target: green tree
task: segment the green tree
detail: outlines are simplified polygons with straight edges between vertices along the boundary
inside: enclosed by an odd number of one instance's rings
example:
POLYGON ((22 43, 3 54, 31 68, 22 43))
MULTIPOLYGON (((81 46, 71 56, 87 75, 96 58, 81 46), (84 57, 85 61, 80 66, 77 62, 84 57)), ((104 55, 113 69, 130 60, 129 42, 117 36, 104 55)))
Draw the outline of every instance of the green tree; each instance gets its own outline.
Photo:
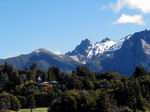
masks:
POLYGON ((76 69, 76 71, 73 71, 79 76, 86 76, 90 74, 92 72, 85 66, 78 66, 76 69))
POLYGON ((21 107, 20 101, 19 101, 17 97, 11 94, 7 93, 1 93, 0 96, 0 111, 1 109, 10 110, 16 110, 16 111, 20 109, 21 107))
POLYGON ((47 74, 48 75, 47 78, 48 81, 52 81, 56 80, 55 74, 53 72, 51 67, 49 67, 47 74))
POLYGON ((27 97, 28 106, 31 110, 31 112, 34 110, 32 109, 36 107, 36 102, 34 98, 34 95, 31 95, 27 97))
POLYGON ((144 68, 145 67, 140 66, 138 67, 136 67, 134 72, 133 77, 138 77, 143 76, 147 74, 144 68))

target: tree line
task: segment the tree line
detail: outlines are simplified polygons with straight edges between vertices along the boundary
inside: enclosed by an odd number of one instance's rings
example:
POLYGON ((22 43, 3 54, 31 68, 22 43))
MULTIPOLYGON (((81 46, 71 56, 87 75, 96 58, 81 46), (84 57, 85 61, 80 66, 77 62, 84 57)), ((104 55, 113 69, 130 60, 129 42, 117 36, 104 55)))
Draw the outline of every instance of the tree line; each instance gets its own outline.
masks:
POLYGON ((12 65, 6 63, 0 66, 0 110, 18 110, 21 108, 28 108, 32 109, 38 107, 49 107, 49 112, 145 112, 150 110, 150 72, 145 71, 143 67, 136 67, 134 72, 130 77, 126 77, 114 72, 97 73, 90 71, 87 67, 83 66, 78 66, 75 70, 70 73, 60 71, 59 67, 53 66, 49 67, 48 71, 42 71, 34 64, 29 68, 24 70, 20 70, 14 69, 12 65), (43 82, 49 82, 44 84, 43 82), (51 83, 56 82, 58 83, 51 83))

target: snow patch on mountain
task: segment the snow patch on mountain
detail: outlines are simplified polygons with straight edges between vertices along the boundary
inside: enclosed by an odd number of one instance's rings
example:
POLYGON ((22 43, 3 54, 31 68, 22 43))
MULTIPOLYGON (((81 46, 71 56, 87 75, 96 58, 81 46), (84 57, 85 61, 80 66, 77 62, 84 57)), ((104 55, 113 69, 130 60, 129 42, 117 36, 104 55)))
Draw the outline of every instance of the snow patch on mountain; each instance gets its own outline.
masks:
POLYGON ((132 37, 132 35, 128 35, 128 36, 122 38, 118 41, 115 43, 117 44, 115 44, 111 47, 110 48, 108 51, 114 51, 119 50, 122 46, 122 45, 124 42, 132 37))
POLYGON ((144 49, 145 54, 150 55, 150 44, 145 41, 146 40, 141 39, 143 49, 144 49))
POLYGON ((76 56, 70 56, 74 61, 79 62, 80 62, 79 58, 76 56))
POLYGON ((116 44, 116 42, 109 39, 105 39, 99 42, 94 43, 92 46, 92 47, 89 48, 89 51, 87 57, 89 58, 93 58, 91 57, 95 56, 99 54, 102 54, 107 51, 114 45, 116 44), (104 41, 105 40, 107 41, 104 41))

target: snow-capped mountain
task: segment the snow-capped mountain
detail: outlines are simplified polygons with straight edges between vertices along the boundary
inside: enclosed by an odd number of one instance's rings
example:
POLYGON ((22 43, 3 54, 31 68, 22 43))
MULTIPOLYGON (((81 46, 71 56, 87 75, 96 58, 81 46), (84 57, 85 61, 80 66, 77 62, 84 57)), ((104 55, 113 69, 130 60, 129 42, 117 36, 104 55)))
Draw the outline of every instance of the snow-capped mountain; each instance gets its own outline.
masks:
POLYGON ((110 38, 107 38, 103 39, 103 40, 99 42, 93 43, 89 40, 87 39, 84 40, 72 51, 65 54, 71 56, 76 56, 81 59, 86 60, 86 59, 90 59, 95 56, 102 54, 108 51, 112 46, 116 44, 116 42, 109 39, 110 38))
POLYGON ((83 61, 91 70, 98 71, 113 71, 118 72, 122 74, 132 74, 136 66, 140 66, 140 65, 144 66, 144 68, 150 71, 150 31, 146 30, 144 31, 139 32, 132 34, 134 35, 129 35, 125 37, 124 37, 117 41, 113 41, 107 38, 99 42, 93 43, 91 41, 87 41, 89 46, 83 47, 84 44, 82 43, 86 41, 82 41, 80 45, 77 47, 71 52, 67 53, 67 55, 72 56, 76 56, 78 57, 82 56, 82 60, 78 59, 81 61, 83 61), (79 48, 85 48, 81 50, 78 53, 79 48), (73 52, 77 51, 76 52, 76 53, 73 52), (84 52, 84 53, 82 52, 83 50, 84 52))
MULTIPOLYGON (((118 72, 122 74, 127 75, 132 74, 136 66, 143 66, 146 70, 150 71, 150 31, 146 30, 144 31, 143 31, 135 33, 132 35, 127 36, 124 40, 121 46, 118 50, 114 50, 111 56, 105 56, 97 57, 97 61, 100 63, 101 63, 99 71, 113 71, 118 72)), ((109 51, 108 54, 110 53, 109 51)))

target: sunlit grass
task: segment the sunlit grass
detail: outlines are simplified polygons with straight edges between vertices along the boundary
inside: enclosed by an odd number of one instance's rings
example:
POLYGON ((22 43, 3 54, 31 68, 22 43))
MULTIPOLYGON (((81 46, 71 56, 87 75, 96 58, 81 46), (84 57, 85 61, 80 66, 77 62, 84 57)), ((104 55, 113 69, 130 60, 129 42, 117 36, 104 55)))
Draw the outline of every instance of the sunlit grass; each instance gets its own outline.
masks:
MULTIPOLYGON (((47 112, 48 110, 48 108, 35 108, 37 109, 32 109, 32 112, 47 112)), ((19 109, 21 110, 17 111, 18 112, 31 112, 31 109, 19 109)), ((15 111, 7 111, 10 112, 17 112, 15 111)))

